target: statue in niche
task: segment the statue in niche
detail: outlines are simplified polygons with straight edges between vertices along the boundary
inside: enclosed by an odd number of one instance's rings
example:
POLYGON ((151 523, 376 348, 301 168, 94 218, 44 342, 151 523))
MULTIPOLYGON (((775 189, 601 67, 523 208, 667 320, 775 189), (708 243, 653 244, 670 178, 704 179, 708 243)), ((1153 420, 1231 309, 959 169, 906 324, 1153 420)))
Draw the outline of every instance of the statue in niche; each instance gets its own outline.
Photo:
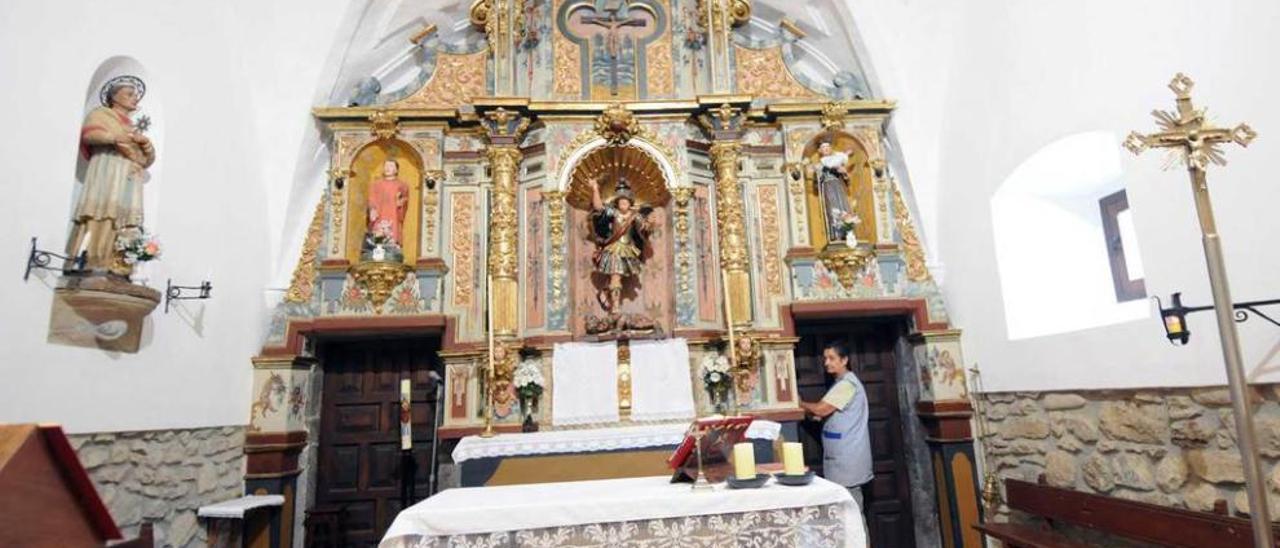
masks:
POLYGON ((367 222, 366 235, 362 251, 362 258, 375 261, 403 261, 403 226, 406 215, 410 192, 409 185, 399 178, 399 165, 397 160, 389 159, 383 163, 383 172, 381 178, 370 181, 368 192, 367 222))
POLYGON ((847 241, 851 246, 857 241, 851 241, 855 226, 859 222, 849 196, 850 181, 847 166, 849 154, 834 149, 831 139, 825 139, 819 143, 817 162, 809 163, 808 170, 816 185, 828 240, 832 242, 847 241))
POLYGON ((593 178, 587 181, 591 192, 590 236, 597 247, 592 258, 595 273, 607 277, 607 286, 596 295, 601 305, 609 314, 608 323, 597 321, 588 331, 602 332, 612 328, 653 329, 652 321, 644 322, 637 319, 622 321, 621 312, 623 283, 625 278, 638 278, 642 271, 647 242, 652 231, 648 217, 653 207, 645 206, 637 207, 628 182, 623 177, 618 180, 614 196, 606 204, 600 197, 598 180, 593 178))
POLYGON ((87 114, 81 129, 81 152, 88 161, 80 195, 74 209, 72 230, 66 248, 67 255, 74 257, 84 253, 86 257, 84 269, 97 272, 109 271, 120 276, 128 276, 133 268, 117 259, 116 247, 118 234, 127 229, 141 230, 143 223, 143 188, 148 178, 146 170, 156 160, 156 150, 150 139, 142 133, 150 121, 144 117, 136 126, 129 116, 136 111, 146 91, 145 83, 135 76, 123 75, 110 79, 99 91, 100 106, 87 114))

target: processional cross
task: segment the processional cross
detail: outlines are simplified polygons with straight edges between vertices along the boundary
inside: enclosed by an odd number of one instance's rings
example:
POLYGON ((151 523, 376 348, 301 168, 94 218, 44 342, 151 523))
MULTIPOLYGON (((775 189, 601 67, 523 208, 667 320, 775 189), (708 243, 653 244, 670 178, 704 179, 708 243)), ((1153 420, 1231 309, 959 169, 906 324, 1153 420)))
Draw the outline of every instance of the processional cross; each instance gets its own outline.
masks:
POLYGON ((1240 124, 1230 129, 1216 127, 1206 120, 1205 109, 1194 109, 1189 94, 1195 82, 1179 72, 1168 86, 1176 95, 1176 112, 1156 110, 1152 112, 1161 131, 1146 135, 1136 132, 1130 134, 1123 145, 1136 155, 1150 148, 1168 148, 1175 154, 1170 163, 1181 160, 1189 172, 1199 221, 1231 395, 1237 434, 1245 475, 1255 546, 1274 546, 1268 505, 1259 462, 1251 412, 1246 393, 1246 383, 1221 245, 1207 187, 1206 169, 1210 163, 1220 165, 1227 164, 1220 146, 1231 141, 1245 148, 1257 135, 1247 124, 1240 124))
POLYGON ((609 0, 597 0, 593 8, 594 14, 581 16, 580 20, 583 24, 594 25, 604 28, 605 44, 606 51, 610 65, 610 89, 611 95, 618 95, 618 66, 621 52, 620 41, 621 28, 630 27, 647 27, 647 21, 642 18, 628 16, 627 0, 620 1, 608 8, 609 0), (607 15, 600 16, 601 12, 607 15))

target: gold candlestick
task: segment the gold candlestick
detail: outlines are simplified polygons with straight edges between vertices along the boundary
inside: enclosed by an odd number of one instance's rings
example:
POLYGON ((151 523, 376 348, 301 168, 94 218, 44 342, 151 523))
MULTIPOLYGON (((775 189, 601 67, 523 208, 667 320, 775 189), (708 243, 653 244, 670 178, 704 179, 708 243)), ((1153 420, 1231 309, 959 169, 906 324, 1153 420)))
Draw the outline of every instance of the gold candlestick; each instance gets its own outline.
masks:
POLYGON ((732 390, 732 415, 736 416, 740 414, 737 380, 738 375, 736 349, 736 339, 732 311, 732 304, 729 297, 727 272, 722 269, 721 274, 722 296, 724 304, 724 312, 728 333, 728 350, 730 365, 730 372, 729 376, 732 390))
POLYGON ((494 384, 496 379, 494 358, 495 352, 494 320, 492 287, 493 283, 493 275, 487 275, 486 287, 488 332, 488 365, 486 373, 485 393, 485 426, 480 436, 484 438, 490 438, 495 435, 493 424, 494 384))

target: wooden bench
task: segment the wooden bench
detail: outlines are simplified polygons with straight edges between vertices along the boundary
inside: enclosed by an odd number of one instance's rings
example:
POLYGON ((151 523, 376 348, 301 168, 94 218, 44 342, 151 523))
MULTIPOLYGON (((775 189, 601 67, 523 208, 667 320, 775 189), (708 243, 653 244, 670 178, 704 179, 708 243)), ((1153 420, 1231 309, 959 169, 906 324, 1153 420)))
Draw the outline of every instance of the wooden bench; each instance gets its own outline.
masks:
POLYGON ((1213 513, 1180 509, 1092 494, 1012 479, 1005 479, 1007 507, 1042 518, 1048 522, 1048 527, 1007 523, 986 522, 974 525, 976 529, 1010 547, 1085 547, 1089 544, 1073 540, 1053 530, 1054 523, 1064 523, 1094 530, 1119 538, 1170 546, 1203 547, 1253 547, 1250 520, 1213 513))

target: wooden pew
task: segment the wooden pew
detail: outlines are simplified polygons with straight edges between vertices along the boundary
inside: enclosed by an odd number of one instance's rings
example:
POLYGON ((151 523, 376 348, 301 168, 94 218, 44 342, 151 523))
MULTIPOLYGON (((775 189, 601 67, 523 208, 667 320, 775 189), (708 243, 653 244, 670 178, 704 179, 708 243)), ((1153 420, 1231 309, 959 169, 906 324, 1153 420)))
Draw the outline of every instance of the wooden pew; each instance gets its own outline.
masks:
MULTIPOLYGON (((29 548, 58 547, 105 546, 108 542, 122 539, 122 535, 102 501, 64 433, 59 426, 27 424, 10 425, 0 424, 0 546, 20 546, 29 548)), ((154 546, 151 525, 142 526, 139 538, 110 545, 128 548, 149 548, 154 546)))
POLYGON ((1048 523, 1048 527, 992 522, 978 524, 974 527, 989 537, 1000 540, 1008 547, 1086 547, 1090 544, 1072 540, 1052 529, 1055 523, 1063 523, 1098 531, 1114 537, 1169 546, 1230 548, 1228 547, 1253 547, 1250 520, 1212 513, 1173 508, 1054 487, 1012 479, 1005 479, 1007 507, 1042 518, 1048 523))

